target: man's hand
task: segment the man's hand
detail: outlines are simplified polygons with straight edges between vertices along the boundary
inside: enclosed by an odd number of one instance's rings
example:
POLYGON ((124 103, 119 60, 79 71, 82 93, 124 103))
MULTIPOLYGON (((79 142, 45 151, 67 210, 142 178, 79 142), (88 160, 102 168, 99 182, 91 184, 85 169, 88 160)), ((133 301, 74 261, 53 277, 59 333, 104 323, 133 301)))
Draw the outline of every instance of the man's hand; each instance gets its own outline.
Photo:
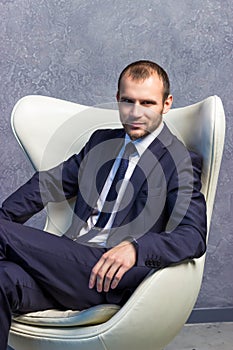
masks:
POLYGON ((95 284, 98 292, 108 292, 110 288, 116 288, 123 275, 131 268, 135 265, 136 259, 136 252, 135 248, 131 242, 127 241, 123 241, 118 245, 114 247, 110 250, 103 254, 100 259, 93 268, 90 277, 89 284, 89 288, 94 288, 95 284))

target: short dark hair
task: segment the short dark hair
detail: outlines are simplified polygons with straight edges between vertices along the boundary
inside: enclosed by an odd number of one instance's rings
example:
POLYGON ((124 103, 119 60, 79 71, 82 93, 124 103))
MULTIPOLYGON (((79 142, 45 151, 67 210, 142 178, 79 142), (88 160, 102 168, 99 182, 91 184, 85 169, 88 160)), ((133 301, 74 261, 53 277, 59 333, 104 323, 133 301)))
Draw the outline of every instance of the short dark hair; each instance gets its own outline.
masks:
POLYGON ((138 81, 147 79, 148 78, 153 74, 157 74, 162 81, 163 82, 164 90, 163 101, 165 101, 169 95, 170 93, 170 84, 168 75, 164 69, 156 63, 152 61, 146 60, 140 60, 132 63, 126 66, 121 73, 118 80, 118 91, 120 91, 120 85, 121 81, 124 76, 128 76, 134 80, 138 80, 138 81))

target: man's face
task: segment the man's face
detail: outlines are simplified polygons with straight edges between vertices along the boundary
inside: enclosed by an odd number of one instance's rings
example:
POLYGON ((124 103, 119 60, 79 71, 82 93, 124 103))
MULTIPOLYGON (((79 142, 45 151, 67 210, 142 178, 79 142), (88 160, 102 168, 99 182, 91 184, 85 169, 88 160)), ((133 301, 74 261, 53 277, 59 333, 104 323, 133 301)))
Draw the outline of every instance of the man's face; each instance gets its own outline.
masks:
POLYGON ((128 76, 123 77, 120 84, 120 89, 117 94, 117 99, 119 106, 120 119, 126 132, 130 137, 133 140, 144 137, 158 128, 162 121, 162 115, 168 112, 172 103, 172 98, 171 94, 163 103, 163 95, 164 89, 162 80, 155 74, 146 79, 141 81, 133 80, 128 76))

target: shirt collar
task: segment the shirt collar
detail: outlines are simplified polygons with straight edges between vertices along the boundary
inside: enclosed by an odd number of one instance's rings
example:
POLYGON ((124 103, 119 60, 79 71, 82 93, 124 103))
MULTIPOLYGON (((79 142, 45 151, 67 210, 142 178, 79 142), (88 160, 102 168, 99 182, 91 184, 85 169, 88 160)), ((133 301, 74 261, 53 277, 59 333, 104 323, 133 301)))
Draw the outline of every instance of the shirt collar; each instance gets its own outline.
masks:
MULTIPOLYGON (((149 146, 158 136, 161 132, 164 126, 164 123, 162 122, 157 129, 156 129, 151 133, 144 137, 133 141, 134 144, 140 157, 143 153, 149 146)), ((128 134, 126 134, 125 139, 125 146, 130 142, 132 142, 128 134)))

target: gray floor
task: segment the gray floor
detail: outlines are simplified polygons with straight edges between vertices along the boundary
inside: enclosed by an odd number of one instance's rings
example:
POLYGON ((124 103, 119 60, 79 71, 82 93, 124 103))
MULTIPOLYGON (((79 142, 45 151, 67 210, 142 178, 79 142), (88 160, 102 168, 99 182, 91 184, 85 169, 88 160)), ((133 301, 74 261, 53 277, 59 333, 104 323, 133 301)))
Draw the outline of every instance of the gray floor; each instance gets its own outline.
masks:
MULTIPOLYGON (((164 350, 233 350, 233 323, 217 323, 205 324, 185 325, 180 333, 164 350)), ((12 350, 9 347, 8 350, 12 350)))
POLYGON ((205 324, 185 325, 180 333, 164 350, 233 350, 233 323, 229 322, 230 323, 215 323, 205 324))

